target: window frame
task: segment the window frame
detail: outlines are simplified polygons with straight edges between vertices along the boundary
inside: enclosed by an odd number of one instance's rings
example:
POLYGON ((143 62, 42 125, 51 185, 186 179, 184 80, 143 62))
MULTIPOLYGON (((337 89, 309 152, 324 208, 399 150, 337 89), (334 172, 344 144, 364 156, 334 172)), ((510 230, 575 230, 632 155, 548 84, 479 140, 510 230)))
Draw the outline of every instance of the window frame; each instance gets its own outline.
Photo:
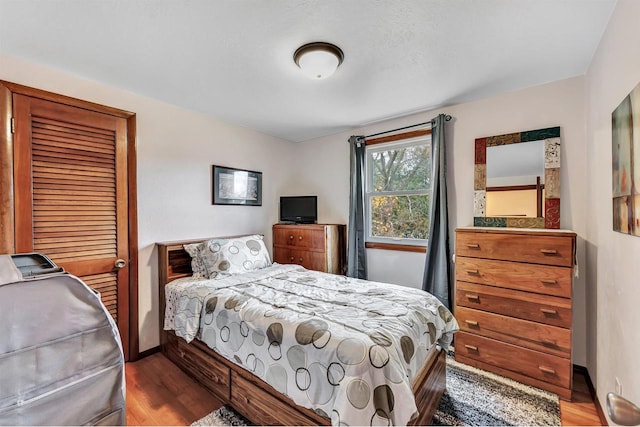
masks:
POLYGON ((432 195, 432 187, 425 190, 404 190, 377 192, 371 191, 373 178, 372 153, 398 148, 413 147, 427 144, 431 147, 431 129, 422 129, 414 131, 383 137, 365 141, 365 179, 364 188, 365 210, 365 244, 366 248, 399 250, 415 252, 424 252, 428 243, 427 239, 419 239, 384 237, 377 237, 372 235, 372 212, 371 205, 373 197, 380 196, 407 195, 432 195))

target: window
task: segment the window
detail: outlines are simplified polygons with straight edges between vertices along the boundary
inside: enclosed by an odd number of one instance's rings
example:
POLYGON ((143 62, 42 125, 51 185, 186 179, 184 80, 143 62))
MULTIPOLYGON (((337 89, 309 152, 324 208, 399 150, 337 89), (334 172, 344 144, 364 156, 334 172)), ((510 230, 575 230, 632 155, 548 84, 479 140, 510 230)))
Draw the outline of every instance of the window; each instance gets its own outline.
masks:
POLYGON ((394 141, 382 143, 367 141, 366 156, 366 186, 365 191, 367 215, 367 242, 397 244, 419 246, 426 246, 429 227, 429 211, 431 188, 431 136, 429 131, 419 131, 385 138, 385 140, 394 139, 394 141), (415 138, 415 133, 422 134, 415 138))

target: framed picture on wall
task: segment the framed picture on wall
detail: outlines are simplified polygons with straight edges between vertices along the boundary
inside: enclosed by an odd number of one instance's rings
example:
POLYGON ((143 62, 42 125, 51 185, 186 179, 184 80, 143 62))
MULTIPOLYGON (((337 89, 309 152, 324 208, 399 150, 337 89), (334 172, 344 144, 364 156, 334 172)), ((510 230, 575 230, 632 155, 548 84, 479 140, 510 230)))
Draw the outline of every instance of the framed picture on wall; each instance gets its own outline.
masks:
POLYGON ((262 173, 260 172, 239 169, 215 165, 212 165, 212 204, 217 205, 237 205, 262 206, 262 173))
POLYGON ((612 112, 612 178, 613 212, 613 231, 640 236, 640 138, 637 131, 637 124, 640 119, 640 84, 638 84, 623 100, 617 108, 612 112))

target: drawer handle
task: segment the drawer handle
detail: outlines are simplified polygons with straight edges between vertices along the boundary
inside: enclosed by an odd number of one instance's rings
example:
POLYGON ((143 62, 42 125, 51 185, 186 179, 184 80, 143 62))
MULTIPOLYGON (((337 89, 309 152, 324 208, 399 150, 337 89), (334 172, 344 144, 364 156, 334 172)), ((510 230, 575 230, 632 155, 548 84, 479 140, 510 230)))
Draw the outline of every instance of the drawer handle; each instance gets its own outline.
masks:
POLYGON ((480 324, 476 321, 470 320, 465 320, 466 323, 470 326, 474 327, 478 327, 479 325, 480 324))
POLYGON ((541 249, 540 252, 545 255, 557 255, 557 250, 553 249, 541 249))
POLYGON ((472 275, 480 275, 479 270, 475 269, 476 270, 466 270, 467 274, 472 275))
POLYGON ((541 365, 537 367, 539 370, 547 374, 556 375, 556 371, 552 368, 546 367, 541 365))
POLYGON ((302 240, 303 238, 303 236, 301 235, 299 235, 299 240, 302 240))
POLYGON ((541 280, 541 283, 545 285, 556 285, 558 284, 557 280, 548 280, 544 279, 546 280, 541 280))
POLYGON ((478 295, 468 294, 466 294, 467 299, 470 301, 479 302, 480 298, 478 295))
POLYGON ((291 234, 289 237, 290 240, 293 240, 294 238, 293 234, 292 236, 291 234))
POLYGON ((294 257, 292 256, 290 259, 291 263, 292 262, 294 261, 294 257))
POLYGON ((540 311, 546 315, 556 315, 558 314, 557 310, 552 309, 540 308, 540 311))
POLYGON ((478 347, 470 345, 464 344, 465 348, 469 350, 469 351, 478 352, 478 347))
POLYGON ((301 263, 303 262, 303 258, 301 256, 299 259, 300 264, 301 263))
POLYGON ((216 383, 220 383, 220 380, 216 375, 203 370, 202 373, 212 381, 216 383))
POLYGON ((241 397, 240 395, 240 400, 244 402, 245 404, 249 405, 250 403, 249 398, 243 395, 241 397))
POLYGON ((472 249, 479 249, 480 247, 480 245, 478 244, 467 244, 467 248, 472 249))
POLYGON ((543 345, 551 347, 557 347, 557 345, 556 341, 544 339, 541 340, 541 341, 543 345))

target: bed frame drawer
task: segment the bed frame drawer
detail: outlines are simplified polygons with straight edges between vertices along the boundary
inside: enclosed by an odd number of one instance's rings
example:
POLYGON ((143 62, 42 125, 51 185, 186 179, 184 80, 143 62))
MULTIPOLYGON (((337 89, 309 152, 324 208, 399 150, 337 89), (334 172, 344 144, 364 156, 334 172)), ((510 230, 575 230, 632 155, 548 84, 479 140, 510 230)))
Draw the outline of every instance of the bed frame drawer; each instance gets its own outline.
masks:
POLYGON ((571 299, 534 294, 525 292, 463 282, 456 282, 456 288, 455 297, 457 306, 466 307, 489 312, 561 327, 570 328, 572 317, 571 299))
POLYGON ((572 292, 572 269, 564 267, 547 266, 514 262, 465 257, 459 256, 456 260, 456 267, 455 272, 456 280, 461 281, 501 287, 569 298, 572 292))
POLYGON ((455 315, 462 331, 468 332, 520 346, 566 358, 571 358, 571 330, 567 329, 514 318, 458 306, 455 315))
POLYGON ((456 252, 457 256, 524 262, 538 264, 572 267, 574 258, 574 240, 568 237, 540 235, 526 235, 526 244, 523 244, 523 237, 517 234, 489 233, 470 232, 458 231, 456 239, 456 252))
MULTIPOLYGON (((455 352, 465 358, 500 367, 504 370, 526 377, 539 380, 565 388, 570 389, 572 369, 570 359, 562 358, 532 350, 525 349, 495 340, 459 331, 456 335, 455 344, 455 352)), ((522 382, 522 377, 518 376, 514 378, 522 382)))
MULTIPOLYGON (((279 425, 285 420, 288 425, 318 425, 317 421, 308 418, 299 412, 292 410, 292 403, 286 404, 274 396, 283 396, 274 390, 268 392, 253 382, 240 375, 236 372, 232 372, 232 378, 233 386, 231 396, 231 405, 248 419, 253 420, 260 420, 265 425, 279 425), (277 414, 276 418, 270 414, 277 414)), ((330 420, 325 419, 327 423, 330 420)))
POLYGON ((230 370, 225 364, 211 364, 211 358, 197 347, 199 343, 194 341, 191 346, 171 333, 168 333, 163 351, 168 358, 196 379, 215 395, 228 402, 230 396, 230 370), (201 377, 206 381, 200 381, 201 377))

